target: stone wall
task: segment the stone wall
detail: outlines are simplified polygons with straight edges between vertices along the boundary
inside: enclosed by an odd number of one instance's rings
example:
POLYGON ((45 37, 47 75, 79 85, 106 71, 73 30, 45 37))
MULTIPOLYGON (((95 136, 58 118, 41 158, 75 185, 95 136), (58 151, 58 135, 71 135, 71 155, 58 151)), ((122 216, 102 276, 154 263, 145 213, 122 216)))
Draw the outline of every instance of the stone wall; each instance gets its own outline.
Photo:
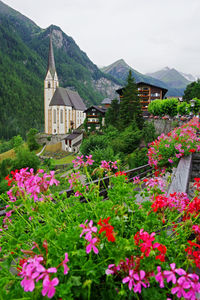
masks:
POLYGON ((161 135, 162 133, 166 134, 170 131, 174 129, 176 127, 178 127, 184 124, 185 122, 178 120, 174 119, 176 120, 170 119, 172 120, 156 119, 149 119, 151 118, 147 119, 148 122, 152 122, 154 125, 156 132, 156 134, 161 135))
POLYGON ((51 145, 61 142, 61 140, 68 136, 68 134, 60 134, 54 135, 42 133, 43 134, 38 134, 36 137, 37 142, 42 145, 46 144, 47 145, 51 145))

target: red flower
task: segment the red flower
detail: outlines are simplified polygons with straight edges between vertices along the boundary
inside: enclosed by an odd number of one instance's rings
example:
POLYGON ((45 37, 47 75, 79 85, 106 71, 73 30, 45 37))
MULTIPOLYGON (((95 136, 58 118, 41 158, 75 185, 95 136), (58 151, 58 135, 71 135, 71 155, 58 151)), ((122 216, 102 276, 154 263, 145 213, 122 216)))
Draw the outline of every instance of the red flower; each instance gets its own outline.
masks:
POLYGON ((165 260, 165 256, 167 249, 165 245, 157 243, 154 243, 153 245, 153 249, 157 248, 156 249, 161 253, 155 257, 157 261, 158 259, 162 262, 166 261, 165 260))
POLYGON ((168 203, 168 198, 162 195, 158 195, 156 198, 156 200, 154 202, 151 206, 154 212, 157 212, 159 210, 163 210, 161 209, 167 207, 168 203))
MULTIPOLYGON (((127 174, 123 171, 119 171, 115 173, 115 175, 116 177, 124 175, 126 176, 127 174)), ((126 180, 129 178, 125 177, 126 180)))
POLYGON ((109 224, 108 222, 110 219, 110 217, 109 217, 106 219, 101 220, 101 217, 98 223, 97 224, 101 226, 101 230, 100 228, 99 233, 100 234, 105 231, 105 236, 107 237, 108 241, 115 242, 115 235, 114 237, 115 233, 113 231, 114 227, 109 224))
POLYGON ((196 152, 196 149, 191 149, 188 151, 192 153, 196 152))

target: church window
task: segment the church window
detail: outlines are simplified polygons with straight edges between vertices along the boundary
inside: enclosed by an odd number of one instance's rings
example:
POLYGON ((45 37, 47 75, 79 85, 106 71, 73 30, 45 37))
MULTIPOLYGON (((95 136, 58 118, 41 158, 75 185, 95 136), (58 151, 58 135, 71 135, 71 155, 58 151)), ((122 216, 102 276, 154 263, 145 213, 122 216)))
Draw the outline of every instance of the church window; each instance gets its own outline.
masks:
POLYGON ((48 84, 48 88, 51 88, 51 85, 49 81, 48 84))
POLYGON ((63 110, 61 110, 60 113, 60 123, 63 124, 63 110))
POLYGON ((56 124, 56 110, 54 109, 53 113, 54 113, 53 117, 54 121, 54 124, 56 124))

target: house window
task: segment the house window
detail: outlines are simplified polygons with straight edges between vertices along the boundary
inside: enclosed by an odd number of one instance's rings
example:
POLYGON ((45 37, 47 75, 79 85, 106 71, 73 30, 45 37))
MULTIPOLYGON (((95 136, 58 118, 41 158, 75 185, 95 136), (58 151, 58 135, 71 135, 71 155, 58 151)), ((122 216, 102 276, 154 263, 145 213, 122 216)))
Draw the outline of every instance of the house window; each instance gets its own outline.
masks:
POLYGON ((60 113, 60 123, 63 124, 63 110, 61 110, 60 113))
POLYGON ((48 84, 48 88, 51 88, 51 85, 49 81, 48 84))
POLYGON ((55 123, 56 125, 56 109, 54 109, 53 114, 54 125, 55 123))

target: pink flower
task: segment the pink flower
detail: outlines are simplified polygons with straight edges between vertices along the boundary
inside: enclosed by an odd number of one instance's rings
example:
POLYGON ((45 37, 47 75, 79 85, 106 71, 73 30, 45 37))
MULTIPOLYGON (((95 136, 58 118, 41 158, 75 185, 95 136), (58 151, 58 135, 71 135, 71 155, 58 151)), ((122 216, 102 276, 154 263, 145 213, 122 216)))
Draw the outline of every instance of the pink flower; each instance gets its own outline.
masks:
POLYGON ((93 165, 94 160, 92 160, 92 155, 88 155, 90 156, 86 156, 87 160, 85 163, 85 166, 89 165, 93 165))
POLYGON ((176 269, 176 267, 175 263, 172 263, 171 265, 170 263, 171 271, 167 271, 167 270, 163 272, 164 275, 168 283, 169 283, 171 280, 174 285, 176 282, 176 273, 181 276, 184 275, 186 275, 186 273, 183 269, 179 268, 181 269, 176 269))
POLYGON ((155 277, 156 281, 159 283, 161 288, 164 288, 164 277, 165 279, 163 272, 161 271, 161 267, 159 266, 158 265, 157 270, 158 272, 156 276, 155 277))
POLYGON ((43 296, 47 295, 48 298, 52 298, 54 296, 55 292, 55 286, 57 286, 59 282, 58 278, 54 278, 51 282, 48 275, 47 275, 43 281, 43 287, 42 294, 43 296))
POLYGON ((117 161, 113 162, 111 162, 112 164, 111 168, 112 167, 114 169, 118 169, 117 165, 117 161))
POLYGON ((86 225, 88 221, 87 219, 84 224, 80 224, 79 226, 83 228, 83 230, 80 236, 81 237, 86 233, 85 239, 88 240, 89 237, 91 239, 92 238, 92 234, 93 232, 96 233, 97 231, 97 227, 93 226, 93 220, 90 220, 89 224, 87 225, 86 225))
POLYGON ((111 264, 107 266, 109 267, 108 268, 105 273, 106 273, 106 275, 114 274, 114 270, 110 268, 114 268, 115 266, 115 264, 111 264))
POLYGON ((129 276, 125 277, 122 281, 123 284, 128 282, 129 291, 130 290, 131 290, 134 284, 134 276, 133 278, 134 274, 134 270, 129 270, 129 276))
POLYGON ((146 288, 148 286, 142 281, 145 277, 145 271, 141 270, 140 269, 139 273, 137 273, 133 274, 133 278, 138 281, 137 282, 136 284, 135 282, 134 288, 134 292, 137 293, 137 292, 141 293, 141 288, 142 286, 146 288))
POLYGON ((82 196, 82 194, 78 191, 76 191, 74 195, 76 197, 82 196))
POLYGON ((187 292, 186 294, 185 289, 189 289, 190 288, 190 284, 183 275, 182 277, 181 277, 177 280, 177 284, 176 287, 172 288, 171 293, 173 294, 177 294, 178 299, 179 298, 184 297, 184 299, 187 299, 187 292))
POLYGON ((172 163, 173 163, 173 160, 172 159, 168 159, 169 162, 172 163))
POLYGON ((68 261, 69 263, 68 254, 69 253, 65 253, 65 258, 62 263, 64 268, 64 275, 66 275, 68 273, 69 269, 69 268, 66 264, 68 261))
POLYGON ((89 243, 86 247, 86 252, 88 255, 91 251, 92 249, 96 255, 97 254, 99 253, 99 252, 96 246, 95 245, 96 241, 97 243, 97 238, 94 238, 92 239, 89 238, 87 239, 89 243))

